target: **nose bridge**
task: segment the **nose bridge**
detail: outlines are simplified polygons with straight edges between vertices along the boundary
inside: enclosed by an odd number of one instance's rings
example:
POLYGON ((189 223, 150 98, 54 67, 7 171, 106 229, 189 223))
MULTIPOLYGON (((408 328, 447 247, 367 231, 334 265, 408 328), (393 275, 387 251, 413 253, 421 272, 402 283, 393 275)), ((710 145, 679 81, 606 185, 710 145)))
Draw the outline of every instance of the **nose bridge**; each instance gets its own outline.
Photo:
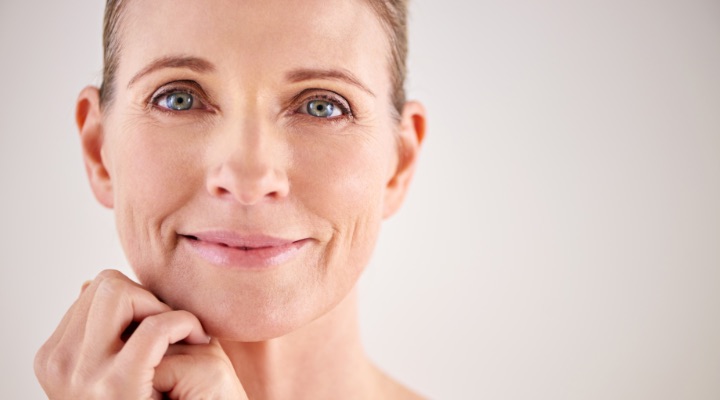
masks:
POLYGON ((287 196, 289 189, 286 170, 286 145, 270 120, 263 117, 256 102, 243 108, 243 112, 235 112, 227 116, 225 129, 218 133, 216 159, 207 181, 208 189, 211 195, 231 199, 246 205, 252 205, 269 198, 275 199, 287 196))
POLYGON ((257 117, 242 116, 237 118, 237 122, 228 129, 228 134, 232 143, 228 148, 228 162, 237 164, 248 173, 258 173, 270 166, 270 154, 273 150, 272 135, 268 126, 262 119, 257 117))

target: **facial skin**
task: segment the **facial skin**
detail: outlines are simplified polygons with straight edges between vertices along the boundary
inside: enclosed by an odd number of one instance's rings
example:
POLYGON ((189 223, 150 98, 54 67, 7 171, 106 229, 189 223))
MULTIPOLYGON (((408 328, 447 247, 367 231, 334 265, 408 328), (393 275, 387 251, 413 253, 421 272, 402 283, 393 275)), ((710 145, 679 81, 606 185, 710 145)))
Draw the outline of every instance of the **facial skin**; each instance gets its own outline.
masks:
POLYGON ((418 103, 408 103, 399 118, 392 110, 388 38, 373 12, 363 2, 275 1, 258 2, 216 1, 209 8, 206 2, 176 1, 129 2, 121 24, 121 52, 113 101, 100 107, 97 90, 89 87, 80 96, 78 115, 87 169, 94 192, 100 203, 115 210, 118 232, 129 262, 142 284, 174 309, 188 310, 199 318, 208 334, 225 340, 258 341, 281 336, 320 317, 340 302, 352 289, 370 257, 382 219, 395 213, 405 195, 423 135, 424 112, 418 103), (220 231, 241 236, 266 236, 304 243, 296 253, 277 265, 255 268, 233 268, 206 260, 193 250, 193 235, 220 231), (308 114, 308 103, 322 106, 333 104, 334 112, 329 119, 308 114), (185 105, 192 96, 191 110, 168 110, 168 98, 182 98, 185 105))

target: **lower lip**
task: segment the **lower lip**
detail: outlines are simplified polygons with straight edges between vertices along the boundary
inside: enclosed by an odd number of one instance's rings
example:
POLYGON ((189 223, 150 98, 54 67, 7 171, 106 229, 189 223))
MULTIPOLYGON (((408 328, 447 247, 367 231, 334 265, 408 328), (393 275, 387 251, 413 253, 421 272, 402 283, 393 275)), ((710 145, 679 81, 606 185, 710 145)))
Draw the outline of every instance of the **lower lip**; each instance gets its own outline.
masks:
POLYGON ((265 247, 245 250, 227 246, 213 242, 210 242, 183 237, 183 241, 189 244, 191 248, 196 254, 210 263, 220 266, 229 268, 258 270, 282 264, 293 258, 307 243, 308 239, 301 240, 278 246, 265 247))

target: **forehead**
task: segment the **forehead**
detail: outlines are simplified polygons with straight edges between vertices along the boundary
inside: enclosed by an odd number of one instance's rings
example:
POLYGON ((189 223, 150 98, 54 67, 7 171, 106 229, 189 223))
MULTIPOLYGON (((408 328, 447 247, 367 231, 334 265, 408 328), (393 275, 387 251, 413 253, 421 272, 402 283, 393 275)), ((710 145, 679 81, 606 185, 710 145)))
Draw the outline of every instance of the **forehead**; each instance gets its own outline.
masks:
POLYGON ((218 66, 219 70, 231 74, 244 73, 247 79, 257 79, 260 72, 265 75, 297 68, 334 68, 348 70, 370 85, 380 89, 389 85, 389 41, 376 15, 363 0, 345 0, 333 2, 318 0, 278 0, 256 1, 214 0, 155 0, 151 1, 129 1, 124 12, 120 34, 121 55, 118 66, 119 82, 127 81, 131 75, 141 69, 150 61, 168 55, 183 55, 203 58, 218 66))

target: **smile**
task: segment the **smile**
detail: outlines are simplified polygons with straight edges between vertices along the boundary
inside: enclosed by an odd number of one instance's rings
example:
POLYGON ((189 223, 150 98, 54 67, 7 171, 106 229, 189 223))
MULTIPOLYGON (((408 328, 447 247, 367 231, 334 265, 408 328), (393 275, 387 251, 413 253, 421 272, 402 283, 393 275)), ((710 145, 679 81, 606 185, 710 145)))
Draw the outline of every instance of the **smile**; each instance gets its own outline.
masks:
POLYGON ((279 265, 291 260, 311 240, 307 238, 298 240, 290 240, 261 235, 243 235, 232 232, 222 231, 180 234, 180 241, 189 247, 197 256, 214 265, 227 268, 257 270, 279 265))

